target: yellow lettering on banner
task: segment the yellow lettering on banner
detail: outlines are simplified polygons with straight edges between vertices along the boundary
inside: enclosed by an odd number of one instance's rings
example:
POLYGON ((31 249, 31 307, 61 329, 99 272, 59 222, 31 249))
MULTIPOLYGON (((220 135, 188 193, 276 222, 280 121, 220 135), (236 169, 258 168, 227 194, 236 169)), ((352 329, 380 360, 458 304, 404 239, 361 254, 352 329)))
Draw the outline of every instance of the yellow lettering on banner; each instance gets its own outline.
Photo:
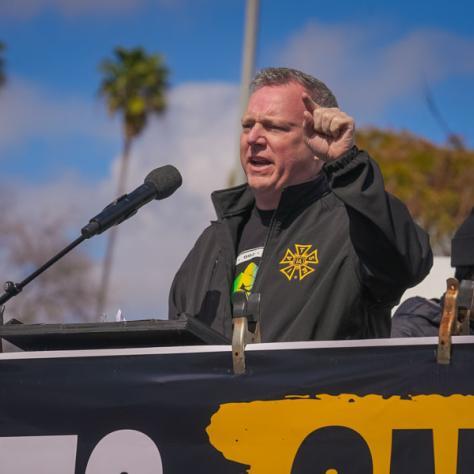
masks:
POLYGON ((456 473, 458 429, 474 429, 474 395, 453 395, 445 397, 440 395, 419 395, 406 399, 396 396, 385 398, 379 395, 368 395, 363 397, 347 394, 335 396, 323 394, 312 398, 290 396, 282 400, 223 404, 213 416, 207 430, 210 442, 226 459, 249 465, 248 474, 289 474, 295 457, 302 442, 312 431, 329 426, 342 426, 357 431, 368 444, 372 457, 374 474, 389 474, 392 438, 392 429, 433 429, 433 442, 436 474, 456 473))

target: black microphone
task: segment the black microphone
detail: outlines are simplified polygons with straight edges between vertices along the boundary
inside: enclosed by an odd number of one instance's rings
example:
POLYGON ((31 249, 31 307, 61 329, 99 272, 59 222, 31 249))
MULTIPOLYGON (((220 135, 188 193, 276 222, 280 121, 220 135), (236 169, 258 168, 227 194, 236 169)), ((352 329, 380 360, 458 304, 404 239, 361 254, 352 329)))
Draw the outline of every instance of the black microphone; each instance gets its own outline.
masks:
POLYGON ((95 235, 100 234, 112 226, 120 223, 127 219, 136 213, 138 209, 150 201, 154 199, 160 200, 168 197, 175 192, 178 187, 182 185, 182 178, 178 170, 173 165, 166 165, 155 169, 149 173, 145 179, 143 184, 129 194, 126 194, 120 197, 103 209, 100 213, 90 220, 88 224, 81 229, 81 233, 84 238, 89 238, 95 235))

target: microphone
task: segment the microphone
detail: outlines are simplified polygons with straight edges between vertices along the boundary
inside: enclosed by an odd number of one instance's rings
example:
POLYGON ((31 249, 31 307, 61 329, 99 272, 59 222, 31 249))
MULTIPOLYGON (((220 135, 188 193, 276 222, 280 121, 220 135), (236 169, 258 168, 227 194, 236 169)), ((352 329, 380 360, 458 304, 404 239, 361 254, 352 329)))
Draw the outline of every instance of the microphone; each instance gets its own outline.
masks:
POLYGON ((90 220, 88 224, 81 229, 81 233, 84 238, 88 238, 100 234, 112 226, 120 223, 127 219, 136 213, 138 209, 153 199, 161 200, 166 198, 173 194, 182 183, 182 177, 178 170, 172 165, 166 165, 155 169, 146 176, 144 183, 129 194, 125 194, 117 199, 106 207, 97 215, 90 220))

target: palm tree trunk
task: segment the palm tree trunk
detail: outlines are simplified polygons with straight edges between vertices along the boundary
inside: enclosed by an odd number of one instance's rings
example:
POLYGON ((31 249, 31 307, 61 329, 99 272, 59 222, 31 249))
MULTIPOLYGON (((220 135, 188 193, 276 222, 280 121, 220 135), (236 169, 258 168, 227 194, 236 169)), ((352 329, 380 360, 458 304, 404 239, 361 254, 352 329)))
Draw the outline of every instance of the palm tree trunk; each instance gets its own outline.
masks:
MULTIPOLYGON (((114 226, 109 229, 105 256, 102 269, 102 275, 97 304, 97 315, 101 318, 105 313, 110 282, 113 259, 114 252, 118 231, 118 226, 114 226)), ((131 139, 127 137, 124 140, 123 151, 120 166, 119 176, 117 190, 117 197, 121 196, 125 193, 125 189, 129 166, 130 156, 131 139)))

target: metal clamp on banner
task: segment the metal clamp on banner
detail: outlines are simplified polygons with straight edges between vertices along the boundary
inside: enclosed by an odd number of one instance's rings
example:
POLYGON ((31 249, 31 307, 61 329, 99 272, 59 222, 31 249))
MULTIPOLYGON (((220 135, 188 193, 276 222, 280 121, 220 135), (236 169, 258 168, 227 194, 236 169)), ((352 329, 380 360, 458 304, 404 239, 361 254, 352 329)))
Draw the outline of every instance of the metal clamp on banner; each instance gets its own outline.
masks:
POLYGON ((237 291, 232 296, 233 320, 232 354, 233 362, 233 369, 235 374, 244 374, 246 370, 245 355, 245 346, 250 343, 257 343, 261 342, 259 316, 260 308, 260 293, 252 293, 248 295, 245 291, 237 291))
POLYGON ((447 281, 447 289, 445 294, 441 321, 439 329, 439 337, 437 353, 437 362, 440 364, 450 364, 451 358, 451 335, 469 335, 470 331, 470 320, 474 318, 474 281, 470 280, 462 280, 460 284, 456 278, 449 278, 447 281))

